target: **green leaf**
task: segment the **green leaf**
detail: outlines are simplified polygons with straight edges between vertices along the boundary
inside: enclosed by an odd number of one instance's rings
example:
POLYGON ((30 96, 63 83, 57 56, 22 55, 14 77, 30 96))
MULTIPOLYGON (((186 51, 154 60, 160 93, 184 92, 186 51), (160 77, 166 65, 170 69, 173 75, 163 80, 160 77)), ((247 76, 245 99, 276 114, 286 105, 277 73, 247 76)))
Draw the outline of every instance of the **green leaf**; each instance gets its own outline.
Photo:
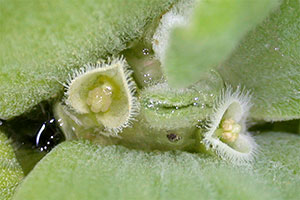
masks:
POLYGON ((10 144, 10 142, 4 134, 4 133, 0 131, 0 199, 2 200, 6 200, 11 199, 12 196, 15 190, 15 189, 23 177, 23 172, 17 160, 13 150, 10 144))
POLYGON ((90 62, 96 63, 99 59, 105 58, 109 55, 118 53, 126 48, 126 43, 142 35, 146 25, 159 17, 161 13, 168 9, 175 0, 169 0, 165 1, 155 0, 151 1, 145 0, 121 0, 103 1, 91 0, 93 1, 82 0, 78 1, 72 0, 61 1, 57 0, 43 0, 33 1, 11 0, 2 0, 0 10, 0 45, 0 118, 7 119, 21 114, 41 101, 55 96, 64 90, 61 83, 65 82, 71 69, 80 67, 90 62))
POLYGON ((257 141, 261 146, 261 152, 258 156, 256 164, 252 166, 233 166, 217 159, 200 154, 191 154, 184 152, 153 152, 147 153, 142 151, 130 150, 120 146, 111 146, 103 147, 94 145, 90 143, 81 141, 65 142, 58 146, 41 161, 27 177, 19 188, 15 196, 15 200, 21 200, 28 199, 32 200, 45 198, 58 200, 63 199, 153 199, 263 199, 297 199, 300 180, 299 156, 300 150, 300 136, 281 133, 267 133, 257 137, 257 141))
POLYGON ((274 184, 276 188, 280 188, 280 190, 283 195, 284 199, 295 199, 295 200, 299 198, 300 178, 300 140, 300 136, 295 134, 282 133, 276 132, 269 132, 260 135, 256 137, 256 141, 261 148, 260 151, 260 159, 257 160, 255 167, 255 171, 260 174, 264 175, 265 180, 271 180, 274 184))
POLYGON ((269 0, 202 0, 195 9, 193 17, 189 26, 182 28, 177 28, 172 32, 169 47, 166 53, 165 69, 167 74, 168 81, 172 86, 181 87, 187 86, 197 81, 200 75, 218 65, 227 58, 245 35, 249 31, 260 22, 277 6, 279 1, 269 0))
POLYGON ((235 86, 240 85, 244 86, 252 91, 253 95, 253 107, 251 111, 251 117, 258 120, 263 120, 270 121, 296 119, 300 117, 300 39, 300 33, 299 29, 300 25, 300 5, 299 1, 290 1, 286 0, 279 9, 247 36, 235 51, 228 61, 224 64, 220 66, 219 70, 221 74, 227 82, 235 86))

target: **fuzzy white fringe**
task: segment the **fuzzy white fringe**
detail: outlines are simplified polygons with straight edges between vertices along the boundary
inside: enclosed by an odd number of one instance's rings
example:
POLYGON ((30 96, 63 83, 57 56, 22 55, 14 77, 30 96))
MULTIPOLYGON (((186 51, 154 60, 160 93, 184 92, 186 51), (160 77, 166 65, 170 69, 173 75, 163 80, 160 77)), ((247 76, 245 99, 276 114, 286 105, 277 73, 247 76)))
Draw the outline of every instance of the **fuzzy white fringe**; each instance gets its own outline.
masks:
POLYGON ((118 127, 110 128, 112 127, 105 127, 105 132, 108 134, 117 136, 117 134, 123 130, 123 129, 132 125, 132 121, 134 121, 139 112, 139 104, 136 97, 134 96, 136 92, 136 85, 132 78, 132 72, 127 64, 127 63, 123 57, 113 58, 109 58, 107 62, 98 62, 97 64, 93 64, 89 63, 78 69, 74 70, 70 73, 66 84, 64 84, 65 88, 66 88, 65 97, 64 101, 69 108, 78 113, 72 106, 68 100, 70 88, 75 81, 79 77, 87 74, 91 74, 100 70, 106 71, 113 68, 118 67, 121 74, 122 74, 123 80, 122 84, 125 88, 128 95, 129 107, 128 105, 129 111, 129 115, 125 123, 124 123, 118 127))
POLYGON ((221 94, 217 99, 214 105, 214 110, 212 115, 210 119, 210 123, 208 126, 208 131, 204 134, 204 138, 202 142, 205 146, 207 150, 212 150, 219 156, 223 159, 228 160, 233 163, 242 164, 252 162, 254 158, 257 151, 257 145, 254 140, 251 136, 247 131, 247 124, 246 122, 250 107, 251 107, 250 99, 250 93, 238 87, 235 92, 231 87, 226 87, 221 93, 221 94), (247 152, 241 152, 224 143, 218 138, 213 136, 221 121, 228 108, 232 109, 229 114, 231 118, 241 125, 242 128, 239 137, 237 141, 240 145, 246 145, 248 150, 247 152))

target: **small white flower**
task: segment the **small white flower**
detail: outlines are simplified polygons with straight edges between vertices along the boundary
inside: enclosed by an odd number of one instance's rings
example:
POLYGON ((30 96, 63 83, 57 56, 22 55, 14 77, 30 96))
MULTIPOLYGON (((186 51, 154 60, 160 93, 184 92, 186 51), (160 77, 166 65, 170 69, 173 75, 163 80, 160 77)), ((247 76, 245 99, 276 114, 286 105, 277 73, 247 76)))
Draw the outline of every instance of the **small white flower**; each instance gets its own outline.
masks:
MULTIPOLYGON (((88 64, 78 70, 75 70, 69 77, 69 79, 66 85, 67 90, 65 94, 66 96, 65 102, 76 114, 87 116, 93 121, 94 121, 93 126, 104 126, 106 131, 112 133, 117 134, 124 128, 129 126, 134 117, 138 112, 138 105, 136 97, 134 97, 135 89, 135 85, 131 77, 131 71, 127 69, 127 62, 122 58, 114 58, 106 63, 88 64)), ((85 126, 91 126, 91 124, 82 124, 85 126)))
POLYGON ((224 89, 219 97, 216 101, 214 108, 213 114, 211 115, 210 122, 208 126, 208 131, 204 133, 204 139, 201 141, 205 146, 208 151, 212 151, 222 158, 230 161, 234 163, 239 164, 250 162, 253 160, 256 153, 257 146, 254 140, 251 136, 247 131, 246 122, 250 107, 250 97, 249 92, 241 91, 239 87, 234 93, 231 88, 227 86, 227 89, 224 89))

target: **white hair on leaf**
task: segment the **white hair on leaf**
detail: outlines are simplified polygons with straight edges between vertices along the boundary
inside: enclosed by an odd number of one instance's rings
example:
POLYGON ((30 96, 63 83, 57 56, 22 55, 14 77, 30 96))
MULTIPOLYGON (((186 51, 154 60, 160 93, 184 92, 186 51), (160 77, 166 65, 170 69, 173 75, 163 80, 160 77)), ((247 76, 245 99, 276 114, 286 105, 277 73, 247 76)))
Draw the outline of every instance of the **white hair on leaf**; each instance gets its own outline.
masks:
POLYGON ((171 8, 172 9, 162 16, 160 23, 153 36, 153 42, 152 42, 154 53, 155 51, 155 56, 162 64, 164 63, 165 55, 167 48, 168 48, 171 31, 175 28, 178 27, 186 26, 192 13, 192 10, 196 0, 181 0, 171 8))
POLYGON ((254 158, 257 151, 257 145, 251 135, 247 131, 247 124, 246 122, 250 107, 251 107, 250 99, 250 95, 249 91, 241 90, 239 86, 234 93, 232 87, 226 87, 226 89, 223 89, 220 96, 217 99, 214 105, 213 112, 211 116, 210 121, 207 128, 208 131, 204 133, 204 139, 201 141, 205 146, 208 151, 212 151, 222 158, 236 164, 242 164, 252 162, 254 158), (226 143, 216 136, 216 132, 218 128, 224 119, 229 119, 238 124, 241 128, 237 139, 231 144, 226 143))
POLYGON ((96 118, 95 129, 98 123, 101 124, 105 127, 105 131, 113 135, 117 135, 124 128, 129 127, 139 111, 139 106, 136 96, 135 98, 136 87, 134 82, 131 77, 132 71, 128 69, 128 65, 123 57, 117 58, 109 58, 107 62, 99 62, 96 64, 88 64, 69 74, 69 78, 65 86, 67 90, 65 93, 65 104, 75 113, 92 116, 96 118), (110 93, 105 93, 104 89, 108 88, 110 93))

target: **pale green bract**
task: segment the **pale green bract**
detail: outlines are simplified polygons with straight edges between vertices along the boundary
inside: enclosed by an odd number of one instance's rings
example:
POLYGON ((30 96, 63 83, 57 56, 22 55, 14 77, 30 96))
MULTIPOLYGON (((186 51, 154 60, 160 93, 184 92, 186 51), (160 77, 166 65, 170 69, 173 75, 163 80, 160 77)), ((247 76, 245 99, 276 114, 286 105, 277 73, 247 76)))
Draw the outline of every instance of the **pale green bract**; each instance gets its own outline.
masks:
POLYGON ((136 87, 131 77, 132 71, 129 71, 126 61, 122 58, 115 58, 107 63, 90 64, 83 67, 79 70, 75 70, 69 80, 66 86, 67 87, 65 103, 76 113, 90 118, 90 122, 81 124, 86 128, 90 128, 90 126, 97 128, 98 127, 104 126, 106 133, 115 135, 120 132, 124 128, 128 127, 138 112, 139 107, 135 94, 136 87))

